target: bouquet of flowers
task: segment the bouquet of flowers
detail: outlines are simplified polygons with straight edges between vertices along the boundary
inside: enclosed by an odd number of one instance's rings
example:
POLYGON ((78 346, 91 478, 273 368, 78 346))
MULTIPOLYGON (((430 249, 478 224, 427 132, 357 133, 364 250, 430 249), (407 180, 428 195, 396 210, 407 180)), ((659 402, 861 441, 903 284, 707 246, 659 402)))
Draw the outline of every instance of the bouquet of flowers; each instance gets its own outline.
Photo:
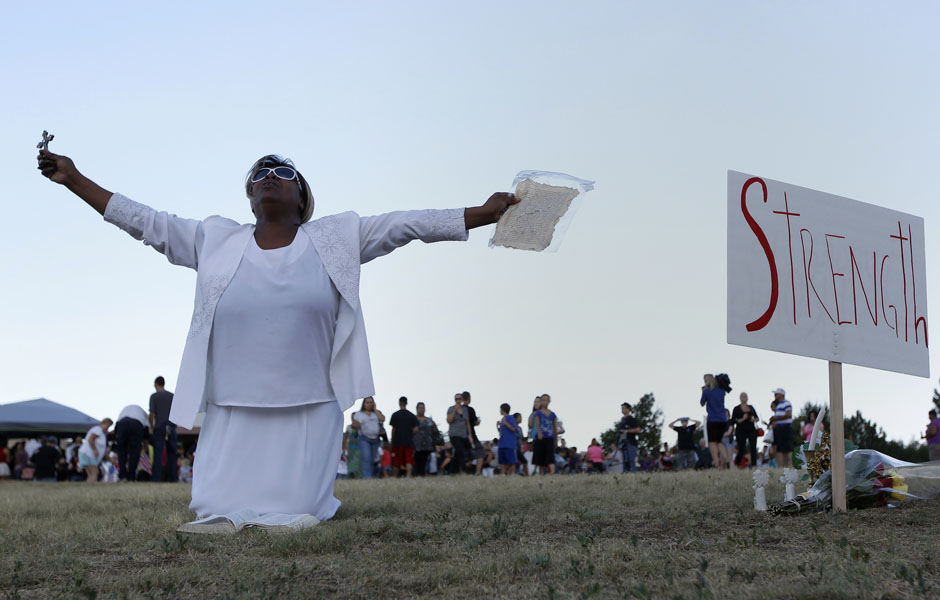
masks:
MULTIPOLYGON (((917 464, 898 460, 873 450, 854 450, 846 454, 846 499, 848 508, 867 508, 903 502, 914 499, 927 499, 940 495, 940 461, 917 464)), ((832 503, 832 489, 831 470, 827 470, 817 480, 811 489, 792 500, 769 506, 770 514, 796 514, 810 510, 829 510, 832 503)))

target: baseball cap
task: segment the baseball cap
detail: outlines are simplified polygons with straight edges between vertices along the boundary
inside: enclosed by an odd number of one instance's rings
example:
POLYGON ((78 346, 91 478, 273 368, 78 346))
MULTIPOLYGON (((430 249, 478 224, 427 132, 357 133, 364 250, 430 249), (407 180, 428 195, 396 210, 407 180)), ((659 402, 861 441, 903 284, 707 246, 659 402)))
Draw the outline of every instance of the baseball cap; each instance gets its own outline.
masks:
POLYGON ((786 393, 785 390, 782 388, 778 387, 777 389, 773 390, 773 394, 777 394, 784 395, 785 397, 786 393))
POLYGON ((57 444, 58 443, 58 439, 56 436, 52 435, 51 435, 47 437, 47 442, 55 443, 57 444))

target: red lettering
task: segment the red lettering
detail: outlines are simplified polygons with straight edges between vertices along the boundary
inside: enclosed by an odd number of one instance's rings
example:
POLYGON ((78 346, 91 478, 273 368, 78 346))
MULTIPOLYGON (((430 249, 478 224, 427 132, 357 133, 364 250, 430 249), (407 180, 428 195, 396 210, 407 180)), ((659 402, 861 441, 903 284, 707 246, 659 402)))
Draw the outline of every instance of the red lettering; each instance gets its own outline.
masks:
POLYGON ((846 324, 851 324, 851 321, 841 321, 836 281, 836 277, 844 277, 844 273, 836 273, 833 266, 829 241, 830 238, 845 239, 845 236, 843 236, 832 234, 824 234, 826 239, 827 253, 829 260, 830 270, 832 277, 833 288, 836 311, 836 318, 839 325, 846 324))
POLYGON ((778 298, 778 280, 777 269, 773 253, 769 243, 764 233, 754 218, 750 214, 747 208, 746 201, 747 190, 752 184, 757 183, 761 185, 763 193, 763 202, 767 203, 767 185, 760 177, 752 177, 745 182, 741 194, 741 209, 745 219, 758 240, 767 258, 771 279, 771 291, 769 305, 766 311, 757 319, 746 325, 747 331, 756 331, 765 327, 772 317, 775 310, 778 298))
POLYGON ((925 337, 925 347, 929 348, 927 329, 927 325, 925 317, 918 317, 917 305, 916 282, 916 272, 914 267, 913 250, 913 239, 911 226, 909 224, 909 242, 910 260, 912 275, 912 281, 913 303, 915 327, 914 326, 915 336, 915 343, 919 343, 918 325, 922 323, 925 337))
POLYGON ((904 242, 905 241, 910 239, 903 237, 900 220, 898 222, 898 235, 896 236, 892 235, 891 238, 899 240, 902 272, 905 321, 905 341, 908 342, 908 308, 907 293, 906 270, 904 262, 904 254, 903 250, 904 242))
POLYGON ((884 291, 884 271, 885 263, 888 259, 890 255, 885 255, 882 260, 880 271, 880 283, 882 307, 882 314, 888 327, 896 331, 896 337, 899 337, 897 331, 897 312, 894 305, 888 305, 888 308, 894 309, 895 325, 892 327, 888 320, 885 310, 886 305, 883 297, 884 291))
POLYGON ((853 304, 854 312, 855 324, 858 325, 857 310, 856 285, 856 272, 858 275, 858 282, 866 302, 866 306, 874 325, 877 327, 878 323, 877 284, 876 272, 877 266, 876 252, 873 252, 873 295, 875 303, 874 312, 872 311, 859 267, 855 258, 853 248, 849 245, 850 263, 850 267, 852 275, 853 304))
POLYGON ((796 303, 795 294, 795 284, 793 264, 792 239, 792 230, 790 224, 790 216, 800 216, 800 213, 794 213, 789 211, 787 193, 784 191, 785 207, 785 211, 774 211, 775 214, 785 215, 787 220, 788 246, 790 263, 791 285, 791 289, 793 313, 793 324, 797 323, 796 303))
POLYGON ((807 304, 808 316, 811 317, 809 289, 811 287, 815 296, 832 322, 837 322, 833 319, 831 314, 819 295, 812 280, 811 273, 811 269, 813 257, 814 240, 812 234, 809 230, 804 228, 800 230, 801 245, 803 252, 804 275, 806 283, 807 295, 807 304), (808 233, 811 244, 808 263, 805 248, 805 240, 803 236, 804 232, 808 233))

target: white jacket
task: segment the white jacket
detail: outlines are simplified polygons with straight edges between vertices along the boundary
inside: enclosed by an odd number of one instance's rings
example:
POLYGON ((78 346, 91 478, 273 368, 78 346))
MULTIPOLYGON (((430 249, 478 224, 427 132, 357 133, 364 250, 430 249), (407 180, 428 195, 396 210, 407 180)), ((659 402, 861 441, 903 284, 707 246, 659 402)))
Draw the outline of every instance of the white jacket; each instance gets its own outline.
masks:
MULTIPOLYGON (((427 242, 468 239, 463 209, 396 211, 373 217, 360 217, 352 211, 320 218, 302 225, 301 230, 309 236, 330 278, 342 297, 336 327, 330 367, 331 383, 341 410, 349 408, 357 399, 373 395, 374 389, 364 321, 359 299, 360 265, 417 239, 427 242)), ((254 225, 240 223, 214 215, 202 221, 182 218, 139 204, 120 194, 113 194, 103 218, 163 254, 171 263, 197 269, 197 276, 193 315, 181 362, 170 418, 176 425, 191 428, 199 412, 204 412, 208 346, 215 308, 222 294, 232 279, 255 229, 254 225)))

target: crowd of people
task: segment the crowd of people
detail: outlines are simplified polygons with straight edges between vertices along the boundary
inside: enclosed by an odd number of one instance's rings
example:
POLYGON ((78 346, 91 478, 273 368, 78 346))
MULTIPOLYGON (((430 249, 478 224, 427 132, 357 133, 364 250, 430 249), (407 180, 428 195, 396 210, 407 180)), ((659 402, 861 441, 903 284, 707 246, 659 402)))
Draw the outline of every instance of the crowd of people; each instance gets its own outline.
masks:
POLYGON ((617 426, 617 440, 604 445, 594 437, 584 451, 566 444, 563 424, 551 409, 551 396, 545 393, 535 397, 531 411, 525 417, 505 403, 500 406, 500 418, 495 422, 494 437, 478 434, 483 428, 481 420, 471 402, 471 394, 465 391, 455 394, 453 404, 447 409, 446 420, 439 424, 427 414, 424 402, 416 403, 414 414, 409 410, 407 396, 399 398, 399 409, 387 419, 372 397, 365 398, 359 410, 352 415, 343 437, 343 450, 337 476, 343 478, 437 476, 471 474, 487 477, 497 475, 535 475, 668 470, 688 468, 707 468, 719 462, 713 461, 704 440, 696 444, 693 437, 698 421, 690 423, 688 418, 677 419, 671 426, 680 434, 678 448, 665 444, 662 450, 639 450, 640 424, 632 414, 632 404, 621 404, 621 418, 617 426))
POLYGON ((108 417, 89 429, 84 436, 61 440, 55 435, 42 435, 15 442, 11 449, 5 442, 0 445, 0 477, 47 482, 65 481, 106 482, 130 481, 191 482, 195 445, 186 450, 177 438, 176 426, 168 420, 174 394, 165 389, 165 379, 161 376, 154 380, 155 392, 150 396, 149 412, 136 405, 127 405, 115 421, 108 417), (109 432, 113 424, 114 430, 109 442, 109 432))
MULTIPOLYGON (((667 427, 676 433, 676 443, 653 449, 640 447, 641 423, 632 415, 632 404, 624 402, 616 429, 617 440, 604 446, 595 437, 584 451, 566 445, 562 423, 550 408, 551 398, 548 394, 537 395, 527 418, 503 403, 492 440, 476 431, 482 425, 468 392, 454 394, 454 404, 447 409, 446 421, 440 424, 427 414, 424 403, 419 402, 411 414, 406 396, 399 399, 399 409, 387 421, 392 433, 386 432, 386 416, 377 409, 373 397, 365 398, 345 431, 338 478, 400 477, 467 474, 487 476, 515 474, 525 476, 538 474, 652 471, 790 465, 793 448, 793 409, 782 388, 774 389, 769 418, 763 421, 745 393, 739 394, 739 403, 729 410, 724 404, 731 389, 729 376, 705 374, 700 403, 706 410, 706 423, 699 440, 700 421, 684 416, 673 420, 667 427), (763 438, 763 448, 758 448, 758 438, 763 438)), ((803 424, 802 437, 808 440, 817 416, 812 411, 803 424)))
MULTIPOLYGON (((632 404, 624 402, 616 429, 617 440, 604 445, 595 437, 584 451, 566 444, 563 425, 551 408, 551 395, 536 395, 528 417, 502 403, 492 439, 477 433, 484 430, 468 391, 457 393, 440 426, 426 411, 425 403, 418 401, 412 414, 406 397, 399 398, 399 408, 388 421, 371 396, 364 399, 345 430, 337 478, 403 477, 470 474, 481 476, 665 471, 713 468, 747 468, 790 465, 793 448, 793 408, 783 388, 774 389, 769 418, 762 421, 746 393, 739 393, 738 402, 730 411, 724 402, 731 389, 728 376, 705 374, 700 403, 706 410, 706 424, 699 440, 697 434, 703 423, 686 416, 676 418, 666 426, 676 434, 675 444, 664 443, 661 449, 639 449, 640 422, 632 415, 632 404)), ((52 481, 192 481, 195 444, 184 450, 168 417, 174 394, 165 390, 163 377, 156 378, 149 413, 134 404, 124 408, 116 423, 107 417, 81 437, 60 440, 53 434, 16 442, 11 449, 0 443, 0 478, 52 481), (116 425, 112 442, 107 442, 111 425, 116 425)), ((931 460, 940 460, 940 420, 932 409, 926 435, 931 460)), ((812 410, 801 422, 799 439, 809 442, 817 416, 812 410)))
POLYGON ((574 470, 582 457, 575 448, 568 448, 560 436, 565 432, 562 423, 550 408, 551 396, 543 393, 535 398, 531 412, 525 422, 521 413, 513 412, 509 403, 500 405, 500 417, 494 424, 494 438, 482 438, 477 429, 482 427, 481 420, 471 402, 471 393, 464 391, 454 395, 454 404, 447 409, 446 418, 440 425, 427 415, 424 403, 417 403, 414 414, 408 408, 408 399, 404 396, 399 399, 399 409, 387 421, 392 433, 386 431, 386 416, 376 408, 373 397, 364 398, 360 410, 354 413, 343 437, 343 449, 337 477, 382 477, 474 474, 483 476, 540 473, 545 474, 574 470))

